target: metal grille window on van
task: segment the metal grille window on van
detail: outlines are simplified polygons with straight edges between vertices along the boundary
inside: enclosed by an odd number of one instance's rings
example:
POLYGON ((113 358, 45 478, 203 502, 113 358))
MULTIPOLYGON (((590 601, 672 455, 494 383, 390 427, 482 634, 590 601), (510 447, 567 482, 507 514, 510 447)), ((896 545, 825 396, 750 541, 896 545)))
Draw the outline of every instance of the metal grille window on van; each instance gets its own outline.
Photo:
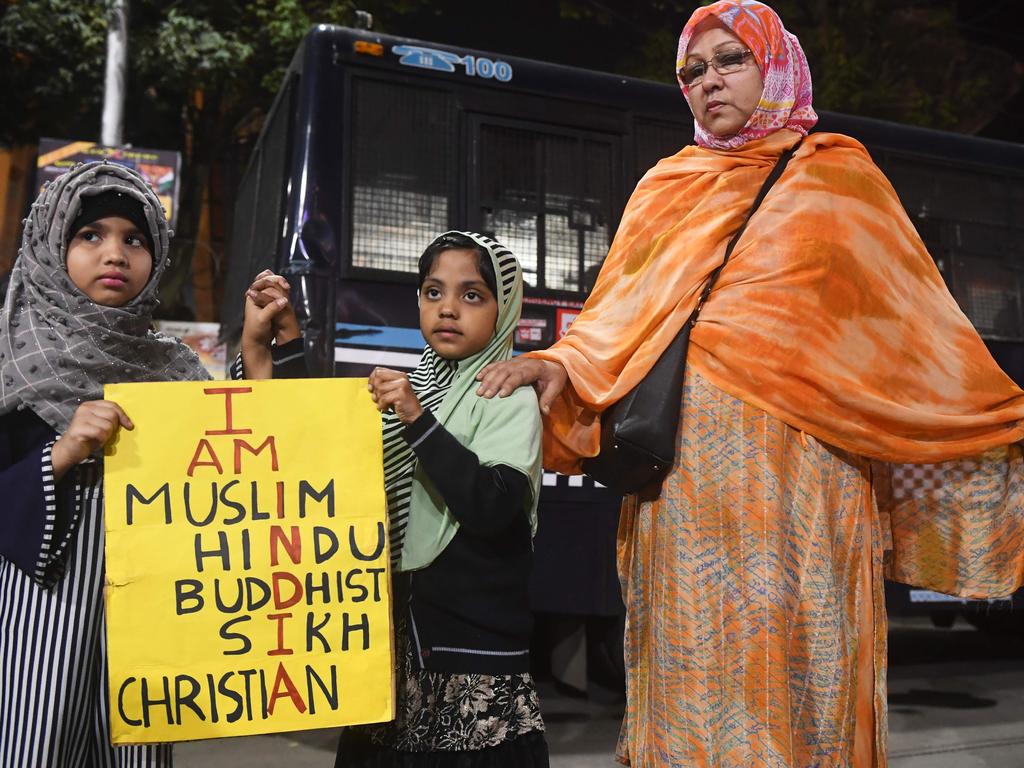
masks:
POLYGON ((450 97, 442 92, 373 80, 356 80, 354 99, 354 135, 352 205, 352 263, 354 267, 415 272, 419 255, 435 236, 448 228, 455 183, 452 138, 454 127, 450 97))
POLYGON ((515 252, 523 265, 526 282, 532 286, 577 292, 588 290, 609 247, 612 197, 613 153, 609 142, 576 135, 561 135, 511 126, 480 123, 479 128, 479 204, 483 228, 515 252))

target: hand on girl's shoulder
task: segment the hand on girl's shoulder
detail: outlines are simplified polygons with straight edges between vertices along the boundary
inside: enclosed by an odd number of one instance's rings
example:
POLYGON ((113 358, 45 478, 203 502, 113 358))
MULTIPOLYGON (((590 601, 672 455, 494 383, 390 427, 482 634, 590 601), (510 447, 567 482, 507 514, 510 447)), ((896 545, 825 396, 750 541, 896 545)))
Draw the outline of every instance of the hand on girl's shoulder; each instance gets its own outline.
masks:
POLYGON ((516 389, 507 396, 488 398, 478 395, 475 399, 475 408, 479 409, 483 418, 488 420, 493 419, 509 420, 514 419, 522 420, 524 427, 541 423, 541 416, 537 391, 531 386, 523 386, 516 389))

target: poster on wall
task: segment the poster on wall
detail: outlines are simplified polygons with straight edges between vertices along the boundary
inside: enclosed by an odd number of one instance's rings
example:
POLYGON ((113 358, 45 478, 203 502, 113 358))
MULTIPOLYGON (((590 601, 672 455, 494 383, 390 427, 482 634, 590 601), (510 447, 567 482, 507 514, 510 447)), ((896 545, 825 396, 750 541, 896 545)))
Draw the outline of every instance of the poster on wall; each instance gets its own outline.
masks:
POLYGON ((153 322, 154 328, 161 333, 178 338, 198 355, 200 361, 214 379, 221 380, 229 377, 227 354, 227 344, 220 340, 220 323, 187 321, 158 320, 153 322))
POLYGON ((389 567, 380 421, 363 379, 302 379, 267 381, 145 383, 107 385, 104 397, 121 405, 133 421, 133 430, 121 430, 105 456, 106 609, 111 735, 114 744, 165 742, 281 732, 385 721, 394 715, 394 682, 389 567))
POLYGON ((35 188, 37 192, 42 189, 43 184, 52 180, 78 163, 100 160, 108 160, 131 168, 139 173, 154 190, 164 207, 172 230, 176 225, 180 180, 180 152, 167 150, 126 147, 107 147, 95 142, 47 138, 41 138, 39 144, 35 188))

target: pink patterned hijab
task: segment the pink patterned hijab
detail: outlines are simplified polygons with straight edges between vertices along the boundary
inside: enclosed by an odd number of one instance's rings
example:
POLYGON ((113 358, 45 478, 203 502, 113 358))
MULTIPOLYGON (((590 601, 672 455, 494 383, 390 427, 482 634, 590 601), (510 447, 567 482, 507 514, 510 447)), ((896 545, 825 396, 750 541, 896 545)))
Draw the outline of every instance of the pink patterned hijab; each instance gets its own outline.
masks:
MULTIPOLYGON (((712 15, 741 40, 752 52, 764 82, 764 89, 760 102, 743 128, 735 136, 719 137, 710 134, 695 120, 695 141, 702 147, 726 150, 735 149, 783 128, 791 129, 805 136, 818 119, 812 107, 811 77, 806 58, 797 38, 785 29, 779 16, 768 6, 754 0, 721 0, 711 5, 699 8, 693 13, 682 32, 678 47, 676 72, 684 65, 689 43, 698 24, 712 15)), ((689 89, 679 83, 689 105, 689 89)))

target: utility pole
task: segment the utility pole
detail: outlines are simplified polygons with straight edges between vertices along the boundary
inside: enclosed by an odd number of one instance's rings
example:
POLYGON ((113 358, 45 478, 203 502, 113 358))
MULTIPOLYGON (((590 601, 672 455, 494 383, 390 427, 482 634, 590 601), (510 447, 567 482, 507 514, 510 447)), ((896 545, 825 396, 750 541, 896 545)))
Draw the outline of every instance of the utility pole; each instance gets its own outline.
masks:
POLYGON ((108 18, 107 53, 101 133, 101 143, 107 146, 121 146, 123 138, 123 121, 125 84, 127 63, 127 32, 128 0, 112 0, 108 18))

